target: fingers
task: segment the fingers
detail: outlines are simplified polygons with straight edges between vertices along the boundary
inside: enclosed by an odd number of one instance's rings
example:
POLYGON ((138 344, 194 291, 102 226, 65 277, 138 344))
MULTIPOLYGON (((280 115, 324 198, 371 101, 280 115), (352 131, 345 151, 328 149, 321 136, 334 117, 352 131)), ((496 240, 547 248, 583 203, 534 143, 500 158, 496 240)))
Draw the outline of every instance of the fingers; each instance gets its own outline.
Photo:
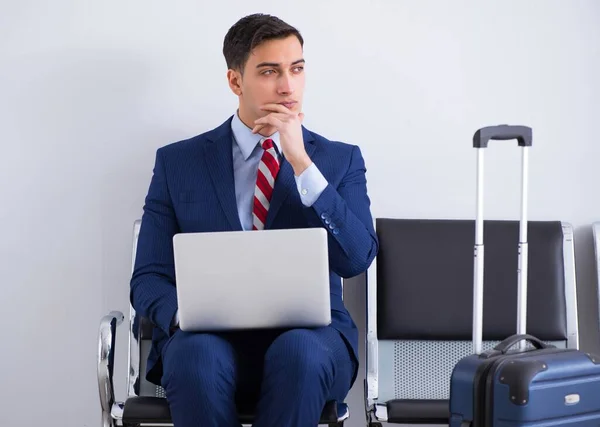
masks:
POLYGON ((270 103, 264 105, 260 107, 260 109, 266 111, 270 111, 284 114, 288 115, 292 115, 294 114, 290 109, 280 104, 270 103))
POLYGON ((290 118, 294 118, 298 117, 302 122, 304 118, 304 113, 296 113, 284 106, 283 105, 270 103, 271 104, 266 104, 260 107, 261 110, 266 111, 273 111, 269 114, 276 114, 282 121, 285 117, 290 118))
POLYGON ((252 133, 257 133, 261 131, 266 125, 257 125, 252 129, 252 133))
POLYGON ((285 114, 291 117, 300 117, 301 121, 303 119, 304 115, 303 113, 296 113, 290 109, 280 104, 270 103, 263 105, 263 106, 259 108, 264 111, 272 111, 272 112, 285 114), (299 115, 302 114, 302 116, 299 115))
POLYGON ((275 110, 282 110, 282 112, 276 112, 274 111, 254 121, 255 126, 251 132, 256 133, 267 126, 272 126, 279 130, 287 123, 298 118, 302 124, 304 117, 304 113, 294 113, 283 106, 278 104, 267 104, 260 109, 267 112, 271 107, 275 110))
POLYGON ((255 125, 252 131, 254 133, 256 133, 266 126, 272 126, 277 129, 281 129, 284 121, 284 117, 276 117, 275 113, 263 117, 254 121, 255 125))
POLYGON ((281 126, 285 120, 286 121, 287 121, 287 117, 281 117, 274 114, 270 114, 268 115, 260 118, 254 121, 255 125, 261 124, 266 125, 271 125, 277 127, 281 126))
POLYGON ((266 115, 256 120, 255 119, 255 123, 260 123, 260 121, 264 119, 270 117, 268 118, 273 117, 282 122, 290 121, 288 120, 293 117, 288 114, 280 113, 270 113, 266 115))

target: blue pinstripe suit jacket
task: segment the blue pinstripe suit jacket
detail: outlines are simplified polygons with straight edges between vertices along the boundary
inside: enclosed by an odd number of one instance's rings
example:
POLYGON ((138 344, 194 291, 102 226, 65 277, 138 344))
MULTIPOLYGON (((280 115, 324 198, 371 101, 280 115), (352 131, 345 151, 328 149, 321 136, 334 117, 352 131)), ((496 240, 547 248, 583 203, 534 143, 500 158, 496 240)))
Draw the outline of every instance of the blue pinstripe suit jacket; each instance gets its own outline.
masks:
MULTIPOLYGON (((145 201, 134 269, 130 285, 130 301, 138 314, 149 319, 154 325, 152 348, 148 360, 146 376, 149 381, 159 385, 162 374, 161 350, 169 335, 170 326, 178 307, 176 292, 172 238, 178 232, 209 232, 242 230, 237 209, 233 171, 231 117, 226 122, 214 129, 190 139, 167 145, 157 150, 153 175, 145 201)), ((327 187, 311 207, 304 207, 298 193, 291 164, 284 160, 277 178, 265 227, 269 229, 324 227, 329 231, 329 252, 332 326, 342 333, 358 361, 358 331, 342 300, 341 278, 353 277, 367 270, 378 251, 378 241, 373 226, 369 199, 367 192, 364 161, 358 146, 331 141, 302 127, 306 151, 328 182, 327 187)))

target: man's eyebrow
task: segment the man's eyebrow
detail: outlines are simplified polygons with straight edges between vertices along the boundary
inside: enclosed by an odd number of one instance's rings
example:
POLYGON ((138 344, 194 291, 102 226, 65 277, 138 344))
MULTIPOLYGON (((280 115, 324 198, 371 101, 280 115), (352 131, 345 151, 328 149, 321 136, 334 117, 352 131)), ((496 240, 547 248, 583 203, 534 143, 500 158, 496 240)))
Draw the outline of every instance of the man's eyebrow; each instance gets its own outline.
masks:
MULTIPOLYGON (((267 67, 280 67, 281 65, 280 63, 266 62, 262 62, 257 65, 256 68, 267 67)), ((290 65, 296 65, 300 63, 305 63, 305 61, 304 59, 300 59, 295 61, 290 65)))

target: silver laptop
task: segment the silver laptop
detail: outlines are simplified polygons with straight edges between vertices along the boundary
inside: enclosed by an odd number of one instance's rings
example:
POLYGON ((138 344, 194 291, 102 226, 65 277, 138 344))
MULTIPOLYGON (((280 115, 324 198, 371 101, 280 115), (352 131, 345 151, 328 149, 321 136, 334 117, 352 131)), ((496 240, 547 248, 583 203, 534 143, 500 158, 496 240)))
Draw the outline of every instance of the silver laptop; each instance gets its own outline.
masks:
POLYGON ((175 269, 180 328, 185 331, 213 331, 272 328, 316 327, 329 325, 331 321, 330 306, 327 231, 321 228, 302 229, 192 233, 180 233, 173 237, 175 269))

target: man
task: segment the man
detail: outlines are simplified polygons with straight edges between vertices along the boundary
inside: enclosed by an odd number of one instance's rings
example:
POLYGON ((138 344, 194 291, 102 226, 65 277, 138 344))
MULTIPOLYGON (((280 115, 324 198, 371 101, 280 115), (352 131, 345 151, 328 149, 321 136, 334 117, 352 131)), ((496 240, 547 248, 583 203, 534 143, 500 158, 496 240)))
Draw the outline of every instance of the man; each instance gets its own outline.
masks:
POLYGON ((358 147, 329 140, 302 127, 302 100, 305 80, 302 36, 296 29, 275 17, 258 14, 242 18, 226 34, 223 49, 228 69, 227 76, 230 88, 239 99, 238 111, 219 127, 196 137, 160 148, 157 152, 154 171, 145 203, 131 288, 131 301, 137 312, 155 324, 152 350, 149 358, 147 379, 165 388, 174 424, 178 427, 207 426, 231 427, 240 425, 236 413, 236 405, 243 401, 256 404, 255 427, 278 426, 310 427, 317 424, 325 403, 330 400, 343 401, 356 378, 358 363, 358 331, 342 301, 341 277, 352 277, 366 271, 378 250, 367 193, 364 162, 358 147), (273 229, 323 227, 328 231, 330 270, 332 324, 324 328, 220 333, 188 333, 177 328, 177 310, 172 239, 175 233, 273 229))

